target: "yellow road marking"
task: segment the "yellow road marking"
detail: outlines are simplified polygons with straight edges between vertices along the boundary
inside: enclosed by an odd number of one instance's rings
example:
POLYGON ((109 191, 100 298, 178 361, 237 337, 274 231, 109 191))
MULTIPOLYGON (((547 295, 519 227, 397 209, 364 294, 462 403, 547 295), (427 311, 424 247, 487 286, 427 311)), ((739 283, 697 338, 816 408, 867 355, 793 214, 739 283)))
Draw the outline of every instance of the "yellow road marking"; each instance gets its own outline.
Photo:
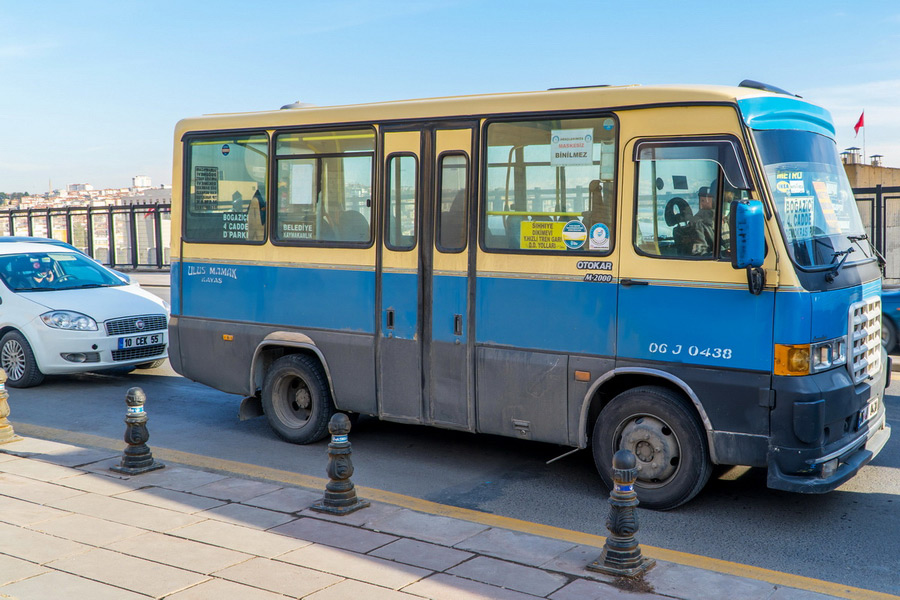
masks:
MULTIPOLYGON (((898 600, 899 596, 728 561, 667 549, 641 545, 643 553, 647 557, 724 574, 753 579, 779 586, 795 588, 852 600, 898 600)), ((595 547, 600 551, 605 541, 605 537, 437 503, 379 489, 356 486, 358 493, 365 498, 425 513, 449 517, 489 526, 595 547)), ((151 451, 158 460, 208 470, 233 474, 323 491, 329 479, 164 448, 152 447, 151 451)), ((124 449, 124 442, 93 435, 28 424, 14 424, 15 429, 21 435, 78 445, 119 451, 124 449)), ((15 445, 5 448, 15 453, 15 445)))

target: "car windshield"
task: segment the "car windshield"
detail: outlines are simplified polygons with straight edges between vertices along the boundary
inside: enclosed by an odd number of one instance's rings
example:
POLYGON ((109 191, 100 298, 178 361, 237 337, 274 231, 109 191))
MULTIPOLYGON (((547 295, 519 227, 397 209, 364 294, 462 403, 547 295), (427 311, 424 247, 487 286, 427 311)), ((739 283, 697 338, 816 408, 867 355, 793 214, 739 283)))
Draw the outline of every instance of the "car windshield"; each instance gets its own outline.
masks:
POLYGON ((798 266, 809 268, 828 268, 845 260, 847 264, 873 258, 870 244, 863 242, 865 234, 853 194, 833 140, 810 132, 789 130, 754 131, 754 134, 791 257, 798 266))
POLYGON ((15 292, 32 291, 47 291, 119 286, 127 284, 107 269, 85 256, 76 253, 64 252, 29 252, 20 254, 0 255, 0 278, 7 287, 15 292))

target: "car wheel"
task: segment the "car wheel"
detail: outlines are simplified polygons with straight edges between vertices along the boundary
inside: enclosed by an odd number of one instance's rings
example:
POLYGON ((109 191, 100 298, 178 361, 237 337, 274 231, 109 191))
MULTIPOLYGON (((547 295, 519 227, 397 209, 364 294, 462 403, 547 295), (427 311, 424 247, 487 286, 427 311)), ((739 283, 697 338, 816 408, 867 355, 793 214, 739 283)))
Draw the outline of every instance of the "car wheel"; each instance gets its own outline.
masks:
POLYGON ((594 426, 592 448, 596 466, 607 487, 613 489, 612 470, 612 458, 617 450, 626 449, 634 453, 637 459, 638 476, 634 488, 642 507, 667 511, 687 502, 700 491, 709 479, 712 469, 705 433, 697 418, 685 405, 680 396, 664 388, 646 386, 629 390, 615 397, 601 412, 594 426))
POLYGON ((897 344, 897 328, 891 320, 882 315, 882 343, 886 351, 890 353, 894 350, 897 344))
POLYGON ((261 397, 263 409, 271 426, 280 438, 292 443, 307 444, 321 440, 328 435, 328 423, 335 411, 324 371, 317 361, 305 355, 294 354, 281 357, 273 363, 264 380, 261 397))
POLYGON ((5 371, 7 375, 7 385, 16 388, 26 388, 38 385, 44 380, 44 375, 39 369, 30 345, 23 335, 16 331, 10 331, 0 339, 0 365, 5 371))

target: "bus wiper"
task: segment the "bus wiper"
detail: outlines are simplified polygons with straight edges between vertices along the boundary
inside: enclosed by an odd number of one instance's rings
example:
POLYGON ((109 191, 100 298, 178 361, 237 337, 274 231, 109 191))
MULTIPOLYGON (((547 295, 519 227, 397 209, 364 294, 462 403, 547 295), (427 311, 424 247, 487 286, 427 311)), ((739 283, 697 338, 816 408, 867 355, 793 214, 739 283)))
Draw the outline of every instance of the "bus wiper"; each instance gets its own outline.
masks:
POLYGON ((826 282, 832 283, 847 259, 850 253, 855 252, 854 248, 851 247, 846 250, 834 252, 833 260, 839 256, 843 258, 830 270, 826 273, 825 278, 826 282))
POLYGON ((859 235, 847 235, 848 240, 855 243, 860 249, 865 252, 858 242, 863 241, 868 241, 870 249, 876 258, 880 269, 884 275, 886 263, 886 259, 884 257, 875 247, 869 239, 867 234, 864 233, 859 235))

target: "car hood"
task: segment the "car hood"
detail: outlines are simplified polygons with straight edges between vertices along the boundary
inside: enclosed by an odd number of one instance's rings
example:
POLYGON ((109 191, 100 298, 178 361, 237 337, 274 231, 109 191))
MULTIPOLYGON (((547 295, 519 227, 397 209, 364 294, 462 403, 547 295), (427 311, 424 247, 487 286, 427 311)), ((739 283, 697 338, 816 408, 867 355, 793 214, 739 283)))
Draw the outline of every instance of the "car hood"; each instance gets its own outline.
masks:
POLYGON ((20 296, 45 307, 49 310, 68 310, 88 315, 99 323, 112 319, 126 316, 169 313, 161 298, 134 285, 112 287, 49 291, 45 292, 19 292, 20 296))

